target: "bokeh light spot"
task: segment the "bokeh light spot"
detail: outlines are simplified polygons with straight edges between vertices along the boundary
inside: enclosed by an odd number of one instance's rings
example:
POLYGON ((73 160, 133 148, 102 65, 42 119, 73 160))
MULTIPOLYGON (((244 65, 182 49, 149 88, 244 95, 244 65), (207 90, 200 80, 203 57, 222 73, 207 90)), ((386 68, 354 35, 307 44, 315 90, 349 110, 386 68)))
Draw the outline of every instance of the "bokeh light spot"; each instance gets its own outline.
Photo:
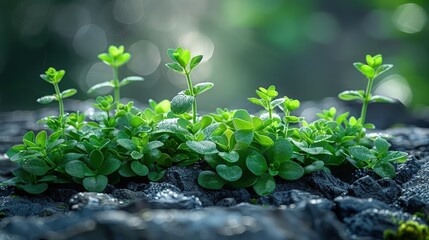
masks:
POLYGON ((374 91, 375 94, 390 97, 398 100, 403 104, 407 106, 411 103, 412 99, 412 92, 410 87, 406 79, 400 75, 396 74, 393 74, 383 79, 376 87, 374 91))
POLYGON ((144 76, 152 74, 156 70, 160 64, 161 60, 160 51, 158 47, 153 43, 145 40, 141 40, 131 45, 129 51, 132 57, 129 63, 127 64, 130 70, 136 73, 144 76))
MULTIPOLYGON (((85 79, 86 87, 82 86, 80 87, 84 89, 84 91, 86 91, 91 87, 96 84, 107 81, 112 80, 112 69, 104 63, 99 62, 94 64, 93 64, 88 71, 86 75, 85 79)), ((96 91, 97 95, 104 95, 109 93, 113 90, 110 88, 102 88, 96 91)))
POLYGON ((84 26, 78 30, 73 40, 73 47, 76 53, 81 56, 89 59, 93 59, 100 53, 105 51, 107 47, 107 40, 105 31, 97 25, 90 24, 84 26))
POLYGON ((392 19, 394 24, 398 30, 403 32, 413 34, 421 31, 424 27, 427 21, 427 15, 424 9, 420 5, 413 3, 408 3, 402 5, 397 8, 394 14, 392 19))
POLYGON ((124 24, 133 24, 138 22, 143 16, 143 1, 141 0, 117 0, 113 8, 113 15, 116 21, 117 21, 124 24))
POLYGON ((214 50, 214 45, 211 39, 205 35, 199 32, 195 31, 194 32, 190 32, 183 35, 179 38, 179 46, 181 46, 185 48, 190 50, 193 55, 193 56, 198 55, 204 55, 202 62, 206 62, 207 61, 212 57, 214 50))

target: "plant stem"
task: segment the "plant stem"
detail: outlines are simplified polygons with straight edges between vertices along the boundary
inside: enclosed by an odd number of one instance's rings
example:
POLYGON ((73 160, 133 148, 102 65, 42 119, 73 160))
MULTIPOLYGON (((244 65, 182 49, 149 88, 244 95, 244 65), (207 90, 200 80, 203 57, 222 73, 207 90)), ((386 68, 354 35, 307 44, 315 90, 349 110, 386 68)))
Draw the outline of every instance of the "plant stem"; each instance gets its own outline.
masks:
POLYGON ((65 127, 64 116, 65 115, 64 110, 63 99, 59 88, 58 83, 53 83, 56 95, 58 97, 59 107, 59 115, 58 119, 61 125, 61 129, 63 138, 66 139, 65 131, 65 127))
POLYGON ((364 102, 363 103, 361 113, 362 125, 364 125, 365 124, 365 120, 367 111, 367 109, 370 99, 372 86, 373 84, 373 78, 369 78, 368 84, 366 89, 364 102))
POLYGON ((288 122, 287 118, 290 114, 290 112, 291 111, 287 110, 285 112, 285 120, 284 118, 285 122, 285 130, 284 135, 285 133, 285 138, 287 138, 287 134, 289 126, 289 120, 288 122))
POLYGON ((185 73, 187 80, 187 82, 190 94, 194 97, 192 108, 193 120, 193 124, 197 123, 196 122, 197 116, 197 108, 196 97, 193 90, 193 87, 190 76, 190 72, 188 72, 185 68, 185 73))
POLYGON ((114 84, 114 97, 116 105, 116 109, 119 110, 120 98, 120 86, 118 74, 118 67, 113 66, 113 74, 114 80, 113 78, 114 84))

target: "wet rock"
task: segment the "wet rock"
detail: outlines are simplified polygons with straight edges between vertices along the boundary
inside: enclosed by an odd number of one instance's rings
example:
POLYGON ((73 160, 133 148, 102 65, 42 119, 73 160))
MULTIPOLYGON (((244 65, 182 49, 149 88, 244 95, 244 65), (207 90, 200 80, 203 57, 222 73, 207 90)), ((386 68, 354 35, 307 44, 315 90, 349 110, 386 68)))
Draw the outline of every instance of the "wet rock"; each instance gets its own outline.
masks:
POLYGON ((356 181, 350 185, 348 192, 349 195, 361 198, 374 198, 382 201, 388 203, 392 203, 399 197, 401 188, 396 184, 396 182, 391 179, 381 179, 377 181, 369 176, 364 176, 356 181))
POLYGON ((420 169, 407 183, 403 184, 403 192, 399 199, 400 205, 406 209, 411 212, 429 212, 429 162, 427 162, 422 165, 420 169))
POLYGON ((303 207, 309 204, 318 205, 318 207, 324 209, 329 210, 334 207, 334 203, 328 199, 319 197, 319 196, 302 191, 298 190, 288 190, 290 191, 276 192, 273 193, 268 196, 262 197, 259 200, 261 204, 268 205, 281 206, 283 205, 291 207, 303 207))
POLYGON ((348 218, 345 218, 344 221, 346 227, 350 234, 356 236, 361 237, 372 237, 376 239, 383 239, 383 234, 385 230, 389 229, 396 230, 399 222, 402 221, 413 220, 417 220, 421 222, 421 220, 415 218, 411 215, 400 211, 380 210, 372 208, 373 209, 368 209, 361 212, 348 218))
POLYGON ((392 144, 392 148, 402 151, 416 149, 421 146, 425 146, 429 145, 429 129, 425 128, 408 127, 406 128, 396 128, 383 131, 385 133, 395 137, 390 141, 392 144))
POLYGON ((67 212, 67 205, 61 202, 55 202, 51 199, 46 197, 32 196, 31 197, 14 195, 7 196, 0 196, 0 218, 15 216, 48 216, 53 215, 57 213, 62 213, 67 212))
POLYGON ((136 214, 132 214, 122 211, 111 210, 94 212, 89 210, 74 212, 68 215, 50 218, 24 218, 16 217, 9 219, 2 231, 4 235, 26 237, 26 239, 145 239, 149 240, 164 239, 203 239, 207 240, 230 239, 238 240, 243 239, 249 240, 258 239, 299 239, 305 240, 330 239, 334 240, 348 239, 343 230, 343 226, 331 212, 319 209, 310 205, 303 208, 280 210, 272 208, 242 204, 232 208, 211 207, 202 209, 189 210, 145 210, 136 214))
POLYGON ((413 175, 417 173, 417 172, 420 168, 420 164, 419 164, 414 156, 410 156, 408 160, 404 163, 398 165, 396 169, 396 173, 397 173, 393 180, 397 183, 401 185, 407 182, 411 179, 413 175))
POLYGON ((71 197, 69 201, 69 210, 80 210, 84 208, 102 210, 119 208, 119 207, 124 205, 125 203, 112 196, 108 194, 103 193, 87 192, 81 192, 71 197))
POLYGON ((388 210, 392 210, 392 208, 390 207, 385 203, 376 199, 366 198, 360 198, 352 197, 346 196, 348 197, 338 197, 334 199, 334 200, 336 204, 336 210, 337 216, 341 219, 352 216, 368 209, 388 210))

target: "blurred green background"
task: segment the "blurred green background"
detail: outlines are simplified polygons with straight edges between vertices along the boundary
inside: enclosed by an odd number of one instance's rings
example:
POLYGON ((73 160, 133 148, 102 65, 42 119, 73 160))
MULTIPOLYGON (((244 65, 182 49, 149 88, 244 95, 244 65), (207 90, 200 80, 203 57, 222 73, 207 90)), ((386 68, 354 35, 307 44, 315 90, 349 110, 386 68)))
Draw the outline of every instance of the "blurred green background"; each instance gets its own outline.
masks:
POLYGON ((300 1, 284 0, 78 0, 2 0, 0 4, 0 111, 39 108, 34 99, 52 92, 52 87, 40 79, 39 75, 51 66, 66 70, 67 74, 61 84, 63 89, 71 87, 77 88, 80 93, 73 98, 84 100, 95 97, 85 94, 89 87, 99 82, 110 80, 111 70, 97 59, 97 54, 105 51, 110 44, 123 44, 134 57, 120 72, 120 76, 137 75, 144 76, 146 81, 122 88, 122 95, 145 103, 150 98, 157 100, 170 99, 187 85, 184 78, 168 70, 164 65, 167 61, 166 49, 181 46, 189 49, 195 54, 203 54, 205 62, 194 72, 193 82, 212 81, 216 87, 199 98, 199 109, 212 112, 217 107, 251 107, 245 98, 255 96, 254 90, 260 86, 276 85, 281 96, 285 95, 302 100, 318 100, 328 97, 334 97, 342 90, 365 88, 366 80, 351 66, 354 61, 364 61, 365 54, 383 54, 385 63, 393 63, 395 67, 376 81, 375 92, 396 98, 411 109, 425 113, 429 104, 429 26, 428 21, 429 1, 377 0, 370 1, 304 0, 300 1))

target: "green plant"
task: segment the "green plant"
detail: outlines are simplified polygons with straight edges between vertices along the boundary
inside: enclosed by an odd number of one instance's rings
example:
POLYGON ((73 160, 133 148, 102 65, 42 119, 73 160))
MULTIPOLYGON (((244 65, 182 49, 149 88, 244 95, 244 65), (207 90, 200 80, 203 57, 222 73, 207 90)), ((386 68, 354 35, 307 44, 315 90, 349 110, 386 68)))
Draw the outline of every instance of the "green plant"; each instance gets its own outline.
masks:
POLYGON ((175 50, 173 49, 168 49, 167 53, 170 59, 174 61, 173 63, 167 63, 166 66, 170 69, 178 73, 186 76, 187 83, 188 85, 188 89, 180 93, 174 98, 172 100, 172 110, 174 113, 181 114, 187 112, 192 106, 192 122, 195 124, 197 121, 197 106, 196 97, 202 93, 212 88, 214 84, 210 83, 200 83, 193 86, 191 79, 190 74, 195 67, 202 61, 203 57, 202 55, 198 55, 191 58, 191 54, 189 50, 180 47, 175 50))
POLYGON ((113 80, 103 82, 95 85, 91 87, 88 91, 88 93, 92 93, 98 89, 105 87, 113 88, 114 92, 114 101, 116 105, 116 109, 119 110, 120 98, 120 88, 132 82, 141 81, 145 80, 141 77, 137 76, 130 76, 123 79, 119 82, 119 68, 125 64, 130 60, 131 56, 129 53, 124 52, 124 47, 122 45, 118 47, 114 46, 110 46, 107 53, 98 54, 98 58, 111 67, 113 71, 113 80))
POLYGON ((396 231, 392 230, 388 230, 384 231, 384 239, 387 240, 429 240, 429 230, 428 225, 419 223, 415 221, 411 220, 408 220, 408 221, 400 223, 396 231))
POLYGON ((361 113, 359 120, 365 128, 374 128, 373 124, 365 124, 366 116, 367 112, 368 104, 372 102, 391 103, 395 102, 395 100, 385 96, 375 95, 371 94, 373 84, 375 79, 380 75, 388 70, 394 66, 390 64, 382 64, 383 59, 381 53, 374 56, 366 55, 366 64, 359 62, 353 63, 354 67, 364 75, 368 79, 366 90, 352 90, 344 91, 339 94, 339 98, 346 101, 357 100, 362 102, 362 106, 361 113))
MULTIPOLYGON (((43 120, 49 128, 36 134, 31 131, 24 135, 23 142, 9 149, 6 155, 20 166, 12 172, 14 177, 1 184, 14 186, 32 194, 38 194, 46 191, 50 184, 75 183, 82 185, 88 191, 102 192, 108 184, 116 184, 123 178, 137 177, 149 181, 160 181, 170 166, 189 166, 198 162, 203 169, 198 176, 197 182, 206 189, 220 189, 224 187, 241 188, 251 187, 258 196, 271 194, 276 189, 276 179, 297 180, 303 176, 318 171, 330 171, 331 167, 339 166, 347 161, 357 168, 371 169, 381 177, 395 177, 394 164, 404 162, 407 158, 407 153, 389 150, 390 144, 381 137, 373 138, 365 134, 365 129, 374 126, 364 122, 367 107, 363 107, 363 115, 357 119, 348 113, 337 114, 336 108, 323 110, 315 121, 309 122, 291 113, 300 107, 300 101, 287 97, 277 98, 279 94, 274 85, 256 90, 257 98, 249 98, 250 102, 263 107, 265 111, 260 115, 253 115, 244 109, 217 109, 216 113, 197 116, 197 96, 213 87, 213 83, 192 84, 190 73, 201 61, 203 56, 199 55, 191 58, 191 53, 181 48, 167 50, 167 54, 175 62, 166 64, 168 68, 185 76, 189 87, 170 100, 149 101, 149 107, 142 109, 135 107, 133 102, 120 103, 119 88, 133 81, 142 81, 141 77, 130 77, 118 81, 118 68, 127 62, 131 56, 124 52, 124 47, 110 46, 108 52, 98 57, 113 68, 114 80, 92 86, 90 92, 101 87, 113 87, 115 96, 97 96, 93 105, 98 111, 89 117, 79 112, 64 113, 62 99, 76 93, 75 89, 59 92, 58 84, 65 73, 51 68, 41 77, 54 85, 56 94, 40 98, 39 102, 47 103, 56 100, 60 103, 59 117, 48 117, 43 120), (282 117, 276 112, 277 107, 284 113, 282 117)), ((381 64, 381 55, 366 59, 369 65, 356 65, 369 79, 368 92, 350 91, 341 98, 362 100, 364 106, 380 97, 370 95, 373 79, 388 68, 381 64), (373 68, 373 75, 367 67, 373 68)))
POLYGON ((68 89, 61 92, 59 86, 60 81, 61 81, 65 74, 64 70, 57 71, 55 68, 50 67, 45 73, 40 75, 41 78, 47 82, 53 85, 55 90, 55 94, 51 95, 47 95, 37 99, 37 103, 46 104, 50 103, 54 101, 58 101, 59 107, 59 115, 57 118, 51 117, 44 119, 51 127, 55 131, 60 130, 65 138, 64 126, 65 124, 65 117, 63 99, 73 96, 77 93, 77 89, 68 89))

